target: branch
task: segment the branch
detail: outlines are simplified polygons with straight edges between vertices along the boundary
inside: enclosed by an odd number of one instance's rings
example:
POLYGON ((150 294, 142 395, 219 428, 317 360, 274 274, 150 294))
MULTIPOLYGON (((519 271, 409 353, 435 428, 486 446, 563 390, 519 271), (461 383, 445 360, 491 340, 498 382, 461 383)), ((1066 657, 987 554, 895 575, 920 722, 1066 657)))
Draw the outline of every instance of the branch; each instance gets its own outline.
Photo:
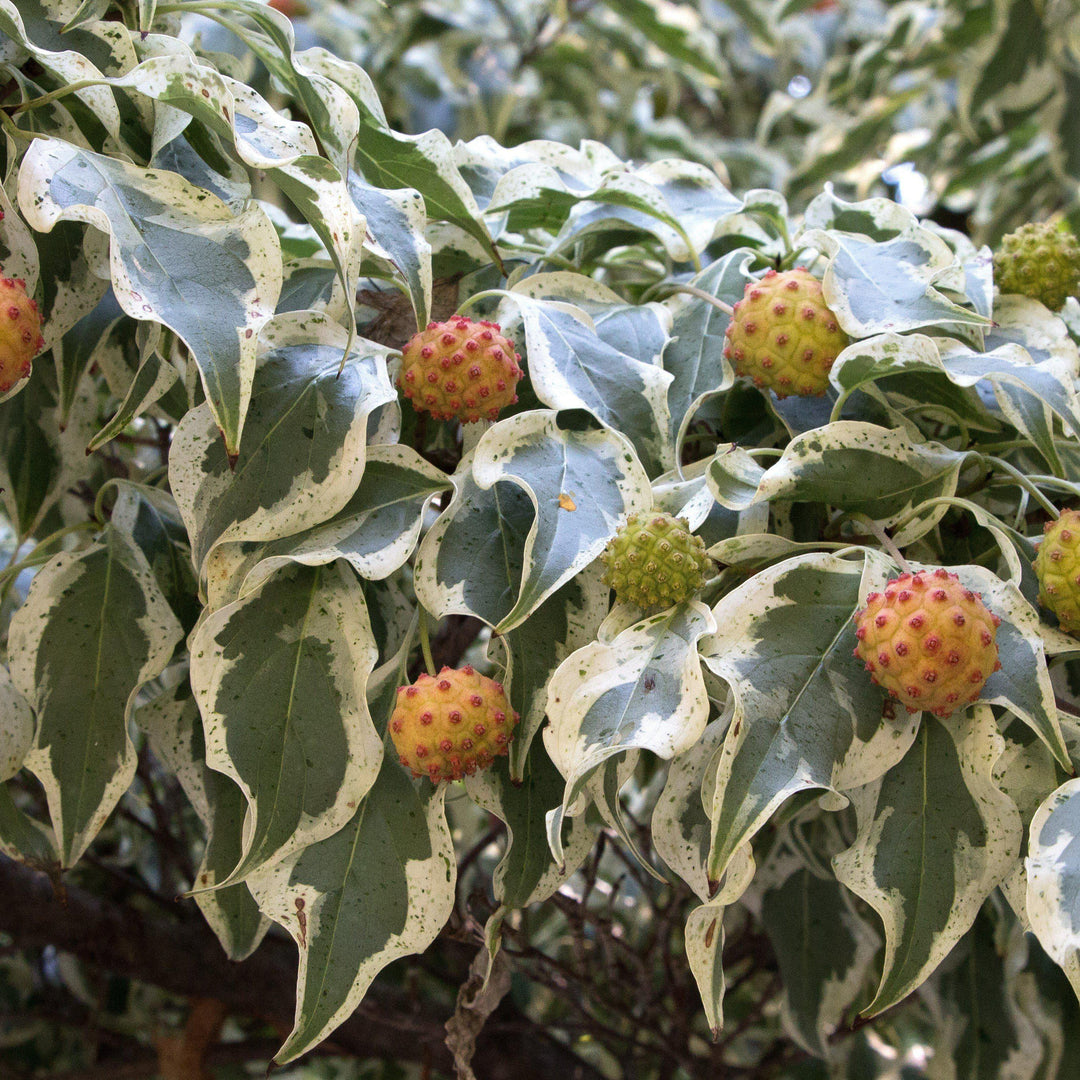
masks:
MULTIPOLYGON (((19 947, 53 945, 105 970, 144 982, 190 999, 212 995, 227 1006, 231 1015, 259 1018, 292 1026, 297 960, 291 941, 269 936, 252 956, 240 963, 228 961, 211 929, 198 919, 171 919, 104 900, 74 885, 67 885, 59 899, 46 877, 0 855, 0 930, 12 936, 19 947)), ((444 1043, 444 1024, 450 1013, 430 1004, 424 1012, 415 1012, 416 1004, 391 988, 375 983, 353 1016, 334 1032, 324 1049, 344 1055, 403 1062, 421 1062, 452 1075, 452 1058, 444 1043)), ((523 1034, 480 1035, 474 1060, 478 1075, 488 1080, 602 1080, 599 1073, 523 1015, 513 1015, 523 1034)))

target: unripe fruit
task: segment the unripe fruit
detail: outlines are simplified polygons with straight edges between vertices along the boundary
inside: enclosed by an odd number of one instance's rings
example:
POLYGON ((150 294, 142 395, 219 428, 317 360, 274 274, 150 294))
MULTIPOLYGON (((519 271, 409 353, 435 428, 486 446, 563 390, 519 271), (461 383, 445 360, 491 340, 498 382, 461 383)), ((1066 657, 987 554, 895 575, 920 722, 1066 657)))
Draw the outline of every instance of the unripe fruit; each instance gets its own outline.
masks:
POLYGON ((1034 569, 1040 585, 1039 602, 1056 616, 1063 630, 1074 635, 1080 632, 1080 512, 1066 509, 1055 522, 1045 524, 1045 537, 1039 547, 1034 563, 1034 569))
POLYGON ((633 514, 610 541, 601 556, 607 567, 603 581, 614 589, 619 600, 632 603, 646 610, 665 608, 691 598, 704 583, 704 571, 710 563, 702 539, 690 533, 687 522, 663 511, 647 514, 633 514))
POLYGON ((1039 301, 1052 311, 1059 311, 1069 295, 1080 295, 1080 244, 1072 234, 1048 223, 1028 223, 1004 237, 993 259, 995 280, 1000 292, 1019 294, 1039 301))
POLYGON ((732 362, 738 374, 750 377, 758 387, 773 389, 781 399, 787 395, 822 396, 829 385, 829 372, 835 358, 851 342, 824 301, 821 282, 802 267, 781 273, 770 269, 761 280, 746 284, 743 299, 734 304, 734 313, 725 333, 724 356, 732 362))
POLYGON ((520 357, 509 340, 501 335, 499 325, 491 322, 475 322, 461 316, 455 316, 445 322, 433 322, 410 339, 402 351, 403 359, 398 385, 418 410, 430 412, 436 419, 470 422, 497 418, 501 408, 517 401, 516 386, 523 373, 519 365, 520 357))
POLYGON ((989 675, 1000 668, 995 634, 1001 620, 987 609, 980 596, 962 585, 957 576, 941 568, 931 572, 905 573, 887 583, 883 592, 871 592, 866 598, 866 606, 855 613, 857 644, 853 654, 864 662, 874 681, 903 703, 909 712, 927 710, 943 718, 977 699, 989 675))
POLYGON ((433 783, 460 779, 490 765, 495 757, 506 754, 519 716, 512 708, 501 684, 478 674, 470 665, 456 670, 444 666, 437 677, 424 673, 412 685, 399 687, 396 705, 390 720, 390 734, 402 765, 411 770, 414 777, 428 776, 433 783))
POLYGON ((32 360, 44 347, 44 339, 41 333, 41 318, 36 301, 27 296, 25 280, 0 277, 0 394, 5 393, 21 380, 30 374, 32 360))

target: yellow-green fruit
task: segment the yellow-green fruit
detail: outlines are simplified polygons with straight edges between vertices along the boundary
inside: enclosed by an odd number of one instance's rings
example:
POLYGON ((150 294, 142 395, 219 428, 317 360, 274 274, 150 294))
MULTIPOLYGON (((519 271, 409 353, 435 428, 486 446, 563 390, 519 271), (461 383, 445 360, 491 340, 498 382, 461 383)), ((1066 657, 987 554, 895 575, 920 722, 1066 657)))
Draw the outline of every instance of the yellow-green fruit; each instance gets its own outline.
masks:
POLYGON ((995 280, 1000 292, 1019 294, 1039 301, 1052 311, 1059 311, 1068 297, 1080 295, 1080 244, 1072 234, 1049 223, 1028 223, 1004 237, 993 259, 995 280))
POLYGON ((906 573, 888 582, 882 592, 870 592, 863 608, 855 613, 857 645, 853 655, 862 660, 874 681, 899 700, 911 712, 926 710, 943 717, 977 700, 989 675, 1000 668, 995 635, 1001 620, 987 609, 980 595, 964 587, 956 575, 940 568, 932 572, 906 573))
POLYGON ((32 360, 45 344, 41 332, 41 318, 36 302, 27 295, 25 280, 0 277, 0 393, 5 393, 21 380, 30 374, 32 360))
POLYGON ((1039 602, 1056 616, 1062 628, 1069 633, 1080 636, 1080 512, 1066 509, 1057 520, 1045 526, 1045 535, 1039 547, 1034 563, 1034 569, 1040 585, 1039 602))
POLYGON ((411 770, 414 777, 428 776, 433 783, 460 779, 490 765, 497 756, 506 754, 519 716, 512 708, 501 684, 477 673, 470 665, 456 670, 444 666, 437 676, 422 674, 413 685, 398 687, 396 704, 390 720, 390 734, 402 765, 411 770))
POLYGON ((664 512, 654 512, 649 514, 633 514, 611 540, 601 557, 607 566, 603 581, 614 589, 619 600, 632 603, 646 610, 665 608, 691 598, 702 586, 706 569, 710 562, 701 539, 690 532, 686 521, 664 512))
POLYGON ((781 399, 787 395, 822 396, 829 385, 829 371, 837 356, 851 341, 841 329, 834 314, 824 301, 821 282, 802 267, 781 273, 770 269, 761 280, 747 284, 743 299, 734 304, 734 313, 725 333, 724 356, 732 362, 738 374, 750 377, 757 386, 774 390, 781 399))

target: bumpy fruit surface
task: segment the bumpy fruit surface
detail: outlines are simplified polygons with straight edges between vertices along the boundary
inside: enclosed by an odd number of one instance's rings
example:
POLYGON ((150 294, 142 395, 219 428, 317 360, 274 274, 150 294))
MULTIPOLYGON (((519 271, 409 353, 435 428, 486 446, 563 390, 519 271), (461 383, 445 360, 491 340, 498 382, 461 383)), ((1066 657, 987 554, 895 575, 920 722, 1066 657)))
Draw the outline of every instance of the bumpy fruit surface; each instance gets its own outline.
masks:
POLYGON ((1045 535, 1039 547, 1034 563, 1034 569, 1040 585, 1039 602, 1056 615, 1063 630, 1074 635, 1080 634, 1080 511, 1064 510, 1057 521, 1045 525, 1045 535))
POLYGON ((0 393, 5 393, 21 379, 29 375, 31 370, 31 362, 44 345, 44 340, 41 334, 41 319, 36 302, 27 296, 25 280, 0 277, 0 393))
POLYGON ((502 408, 517 401, 516 386, 523 373, 512 343, 500 333, 500 325, 485 321, 475 322, 459 315, 445 322, 433 322, 410 339, 403 349, 403 360, 398 385, 418 410, 427 411, 438 419, 474 422, 485 418, 495 420, 502 408))
POLYGON ((701 588, 709 561, 702 539, 690 533, 687 522, 663 511, 647 514, 633 514, 609 542, 602 556, 607 568, 603 581, 614 589, 619 600, 632 603, 646 610, 668 607, 690 598, 701 588))
POLYGON ((1029 223, 1004 237, 993 259, 995 280, 1001 293, 1016 293, 1039 301, 1052 311, 1059 311, 1069 296, 1080 295, 1080 244, 1072 234, 1047 223, 1029 223))
POLYGON ((425 672, 411 685, 398 688, 396 705, 390 720, 390 734, 402 765, 411 770, 414 777, 427 776, 435 783, 459 779, 491 764, 495 757, 506 754, 519 716, 512 708, 501 684, 479 674, 469 665, 457 670, 444 667, 435 678, 425 672))
POLYGON ((905 573, 887 583, 883 592, 871 592, 866 598, 866 606, 855 613, 857 644, 853 654, 864 662, 873 680, 901 701, 910 713, 925 709, 943 718, 977 699, 989 675, 1000 668, 995 635, 1001 620, 987 609, 980 596, 962 585, 957 576, 941 568, 931 572, 905 573))
POLYGON ((750 377, 757 386, 774 390, 781 399, 790 394, 805 396, 821 396, 829 385, 828 375, 834 360, 851 341, 840 328, 834 314, 825 303, 820 281, 802 267, 781 273, 770 269, 761 280, 746 284, 743 299, 734 304, 734 315, 726 330, 724 356, 732 362, 738 374, 750 377))

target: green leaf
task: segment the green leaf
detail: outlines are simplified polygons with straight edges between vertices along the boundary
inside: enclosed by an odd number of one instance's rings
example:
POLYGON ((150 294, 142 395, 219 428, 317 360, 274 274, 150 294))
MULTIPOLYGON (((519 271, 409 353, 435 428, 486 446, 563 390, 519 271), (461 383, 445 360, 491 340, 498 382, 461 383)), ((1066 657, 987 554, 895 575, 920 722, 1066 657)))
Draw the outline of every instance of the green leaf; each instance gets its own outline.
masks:
POLYGON ((252 569, 244 574, 241 592, 248 592, 289 561, 311 566, 320 565, 344 558, 360 576, 371 580, 387 578, 407 561, 419 539, 425 510, 432 498, 452 485, 449 478, 406 445, 370 445, 359 487, 342 509, 328 520, 285 538, 255 547, 245 561, 252 569))
POLYGON ((562 822, 592 776, 607 759, 631 749, 647 749, 666 760, 685 751, 701 737, 708 719, 709 707, 697 649, 698 640, 717 629, 708 608, 694 600, 624 628, 608 641, 601 627, 601 640, 579 649, 562 662, 548 684, 547 703, 548 727, 544 729, 544 742, 553 761, 567 781, 562 803, 549 820, 549 842, 560 863, 562 822))
POLYGON ((814 1056, 829 1057, 829 1036, 839 1027, 845 1014, 862 990, 862 984, 880 944, 877 934, 858 916, 846 890, 832 876, 823 876, 789 859, 781 873, 776 865, 768 868, 776 876, 771 888, 766 888, 761 901, 761 920, 777 957, 784 989, 784 1013, 794 1040, 814 1056))
POLYGON ((362 590, 351 570, 341 563, 326 567, 286 566, 242 599, 221 608, 204 618, 191 638, 191 682, 204 722, 208 765, 235 780, 248 802, 243 857, 230 876, 230 882, 239 881, 261 866, 279 860, 329 836, 345 825, 377 776, 383 749, 369 714, 365 694, 367 679, 378 658, 362 590))
POLYGON ((953 714, 945 723, 925 713, 914 746, 885 776, 850 794, 859 820, 855 843, 832 861, 839 880, 873 907, 883 921, 886 939, 884 968, 877 994, 863 1014, 873 1016, 901 1000, 924 981, 971 926, 984 900, 1009 872, 1019 856, 1023 828, 1016 807, 992 780, 992 768, 1005 745, 989 708, 953 714))
POLYGON ((453 907, 456 878, 454 851, 444 809, 446 786, 414 785, 394 759, 387 756, 374 786, 347 824, 333 835, 250 880, 262 910, 296 939, 300 956, 294 1029, 274 1059, 284 1065, 320 1042, 357 1007, 378 972, 397 957, 424 951, 442 928, 453 907))
MULTIPOLYGON (((726 507, 740 511, 760 501, 816 502, 867 515, 889 528, 927 499, 953 495, 967 455, 937 443, 916 444, 901 432, 858 421, 838 421, 792 439, 777 462, 760 473, 752 494, 748 491, 746 455, 729 454, 725 448, 718 450, 708 468, 708 482, 716 500, 726 507)), ((934 526, 946 512, 943 504, 912 522, 895 537, 897 545, 909 544, 934 526)))
POLYGON ((1076 993, 1080 997, 1080 841, 1080 779, 1071 779, 1053 791, 1038 808, 1030 822, 1028 853, 1025 863, 1027 872, 1027 909, 1033 931, 1045 950, 1064 970, 1076 993))
POLYGON ((361 340, 341 368, 346 332, 325 317, 307 311, 277 316, 261 335, 259 365, 254 378, 246 436, 233 468, 216 432, 209 406, 199 406, 186 414, 175 434, 170 455, 170 483, 191 538, 194 563, 205 573, 206 558, 214 546, 226 541, 271 540, 299 532, 338 513, 356 489, 364 466, 368 415, 379 406, 397 398, 387 376, 383 347, 361 340))
POLYGON ((140 687, 163 670, 183 633, 140 550, 118 530, 107 526, 98 541, 84 551, 56 555, 34 578, 26 601, 11 620, 10 643, 13 682, 32 705, 39 719, 35 742, 25 764, 42 783, 56 829, 63 866, 73 866, 94 837, 134 776, 137 757, 126 727, 140 687), (84 657, 83 663, 72 664, 72 657, 84 657))
POLYGON ((522 622, 550 595, 600 554, 624 515, 649 508, 648 481, 626 438, 615 431, 575 431, 560 428, 555 414, 547 411, 524 412, 494 425, 481 437, 472 463, 476 484, 487 489, 506 479, 523 489, 536 511, 523 551, 524 570, 520 590, 512 610, 495 627, 502 633, 522 622))
POLYGON ((26 153, 20 171, 20 207, 30 225, 46 233, 62 220, 84 221, 110 235, 112 287, 121 306, 131 318, 159 321, 171 329, 188 345, 199 368, 211 410, 223 434, 228 454, 236 455, 248 405, 255 362, 256 330, 272 314, 281 286, 280 252, 276 232, 262 208, 252 205, 238 214, 217 198, 169 171, 142 168, 51 139, 36 139, 26 153))
POLYGON ((723 598, 712 610, 719 631, 702 642, 702 657, 707 666, 730 685, 736 698, 735 713, 717 764, 715 796, 710 812, 713 824, 709 870, 710 882, 719 881, 730 858, 790 795, 811 788, 843 790, 873 781, 904 756, 914 738, 918 724, 910 718, 889 720, 894 711, 852 655, 855 643, 854 612, 866 590, 862 565, 825 554, 812 553, 793 557, 761 572, 723 598))
POLYGON ((519 310, 524 331, 530 384, 542 402, 554 409, 585 409, 611 430, 629 433, 641 461, 652 474, 674 465, 674 447, 666 441, 670 425, 666 397, 671 378, 656 362, 667 335, 656 342, 661 347, 648 357, 631 356, 606 339, 593 317, 622 303, 616 295, 580 275, 562 272, 528 277, 504 297, 519 310), (582 309, 587 303, 593 312, 582 309))
POLYGON ((227 776, 205 765, 205 743, 197 705, 185 680, 171 693, 162 694, 136 711, 135 720, 148 736, 155 754, 176 777, 206 830, 206 845, 193 882, 194 899, 231 960, 240 961, 255 951, 271 924, 260 912, 246 882, 215 889, 239 862, 242 854, 242 830, 247 803, 239 787, 227 776))

